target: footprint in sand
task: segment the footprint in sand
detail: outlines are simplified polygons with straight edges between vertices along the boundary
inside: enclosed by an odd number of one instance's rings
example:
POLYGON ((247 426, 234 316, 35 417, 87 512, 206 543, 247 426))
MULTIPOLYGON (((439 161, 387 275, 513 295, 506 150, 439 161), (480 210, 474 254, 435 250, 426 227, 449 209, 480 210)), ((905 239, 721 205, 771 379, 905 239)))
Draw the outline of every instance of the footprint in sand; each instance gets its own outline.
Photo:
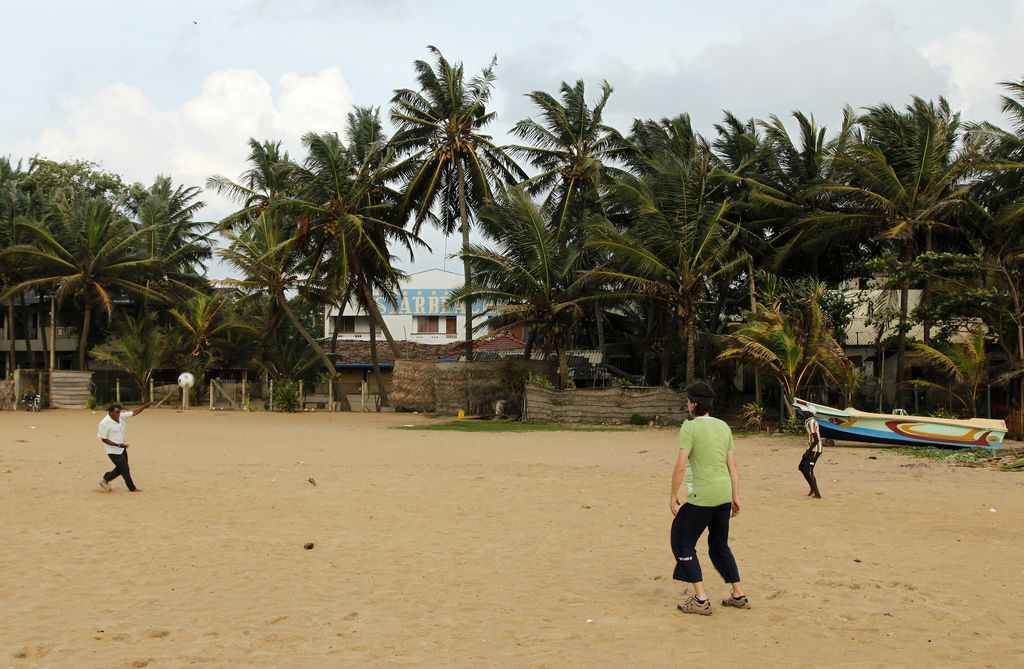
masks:
POLYGON ((131 663, 131 666, 136 669, 140 669, 149 665, 150 659, 146 659, 144 660, 136 660, 131 663))
POLYGON ((357 619, 358 615, 358 613, 353 611, 343 617, 344 620, 349 621, 357 619))
POLYGON ((151 638, 163 638, 169 636, 170 632, 167 630, 158 629, 154 629, 147 632, 147 636, 151 638))

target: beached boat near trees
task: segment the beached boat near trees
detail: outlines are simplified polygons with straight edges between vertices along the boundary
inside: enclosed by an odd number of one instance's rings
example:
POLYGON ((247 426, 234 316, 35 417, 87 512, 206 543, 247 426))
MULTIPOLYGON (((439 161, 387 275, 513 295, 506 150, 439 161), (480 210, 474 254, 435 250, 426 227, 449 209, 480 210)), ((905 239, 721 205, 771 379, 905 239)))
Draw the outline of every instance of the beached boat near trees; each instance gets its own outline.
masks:
POLYGON ((936 446, 999 449, 1007 432, 1006 422, 1000 420, 974 418, 965 420, 923 416, 869 413, 852 408, 839 409, 794 398, 793 405, 803 420, 812 412, 819 426, 822 437, 837 440, 908 446, 936 446))

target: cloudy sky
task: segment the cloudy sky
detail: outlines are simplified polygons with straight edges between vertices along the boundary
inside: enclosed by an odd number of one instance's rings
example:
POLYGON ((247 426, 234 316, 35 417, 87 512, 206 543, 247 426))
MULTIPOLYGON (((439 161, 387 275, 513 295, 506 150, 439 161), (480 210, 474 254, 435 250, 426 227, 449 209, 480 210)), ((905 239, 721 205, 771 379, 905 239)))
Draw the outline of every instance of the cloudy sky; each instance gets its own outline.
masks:
MULTIPOLYGON (((0 156, 90 159, 130 180, 150 183, 157 174, 171 175, 177 183, 202 186, 211 173, 235 178, 244 170, 247 138, 282 140, 295 156, 301 156, 298 139, 306 131, 338 130, 352 105, 386 106, 395 88, 414 87, 412 61, 431 58, 424 46, 430 43, 474 72, 498 55, 495 135, 501 141, 513 123, 532 114, 523 94, 533 90, 556 91, 560 82, 583 79, 595 93, 603 78, 614 86, 607 121, 624 130, 633 118, 655 118, 687 112, 706 133, 726 109, 743 118, 785 115, 799 108, 834 126, 844 105, 905 104, 911 96, 946 97, 967 119, 1000 122, 998 82, 1024 79, 1024 0, 790 0, 721 2, 620 0, 423 3, 406 0, 297 0, 143 1, 1 0, 6 66, 0 70, 0 156)), ((459 262, 445 258, 457 245, 429 231, 424 236, 434 250, 404 264, 412 270, 443 266, 460 272, 459 262)), ((207 218, 215 219, 230 211, 231 204, 205 193, 207 218)), ((226 269, 214 266, 210 275, 224 276, 226 269)))

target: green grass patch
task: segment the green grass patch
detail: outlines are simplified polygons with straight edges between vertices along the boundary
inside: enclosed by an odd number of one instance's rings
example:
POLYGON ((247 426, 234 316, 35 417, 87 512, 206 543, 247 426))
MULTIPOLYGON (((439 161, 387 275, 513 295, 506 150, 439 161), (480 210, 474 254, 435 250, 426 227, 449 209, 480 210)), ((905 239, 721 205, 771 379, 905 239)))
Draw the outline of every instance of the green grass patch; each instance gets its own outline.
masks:
POLYGON ((602 431, 619 431, 632 429, 628 427, 587 425, 583 426, 555 423, 506 421, 496 420, 455 420, 438 423, 412 426, 398 426, 397 429, 426 431, 490 432, 527 432, 550 431, 579 431, 583 432, 602 431))
POLYGON ((931 446, 926 447, 898 447, 892 450, 898 454, 908 456, 946 462, 974 462, 993 457, 994 451, 990 449, 970 449, 962 448, 950 449, 931 446))

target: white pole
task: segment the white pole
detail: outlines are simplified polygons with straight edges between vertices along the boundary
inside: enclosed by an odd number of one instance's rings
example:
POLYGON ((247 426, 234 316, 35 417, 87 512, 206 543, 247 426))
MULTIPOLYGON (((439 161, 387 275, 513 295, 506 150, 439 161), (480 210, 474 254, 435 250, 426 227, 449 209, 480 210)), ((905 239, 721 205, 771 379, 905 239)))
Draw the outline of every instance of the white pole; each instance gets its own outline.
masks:
POLYGON ((119 378, 115 380, 115 401, 119 404, 121 401, 120 386, 120 382, 119 378))
POLYGON ((242 401, 243 409, 247 411, 249 410, 249 404, 248 397, 246 393, 247 385, 247 370, 243 370, 242 387, 242 401))
POLYGON ((154 383, 152 377, 151 377, 149 381, 149 401, 152 402, 154 398, 154 383))
POLYGON ((209 386, 209 398, 210 410, 213 410, 214 406, 214 382, 211 378, 209 386))

